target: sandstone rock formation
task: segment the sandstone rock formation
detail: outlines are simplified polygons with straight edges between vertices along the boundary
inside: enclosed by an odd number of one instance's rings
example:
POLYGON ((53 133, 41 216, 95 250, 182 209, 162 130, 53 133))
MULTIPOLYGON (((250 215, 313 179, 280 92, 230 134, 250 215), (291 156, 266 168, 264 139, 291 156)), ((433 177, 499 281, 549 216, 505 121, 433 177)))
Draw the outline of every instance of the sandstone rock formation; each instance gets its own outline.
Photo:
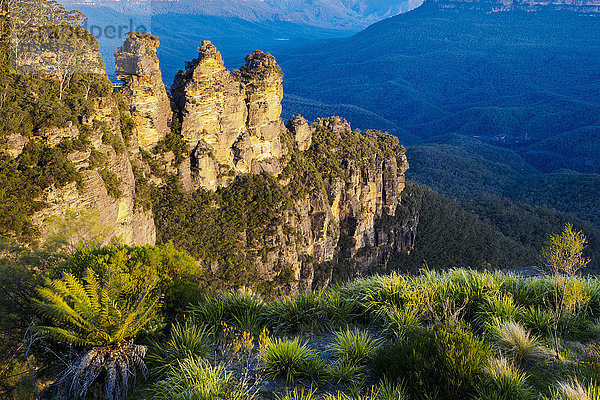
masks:
POLYGON ((156 51, 159 46, 158 38, 148 34, 130 32, 123 46, 115 52, 117 78, 125 83, 120 91, 128 104, 137 129, 137 139, 139 146, 146 150, 150 150, 169 133, 169 124, 172 114, 170 103, 162 78, 156 51))
POLYGON ((298 116, 293 119, 289 121, 286 127, 294 134, 294 139, 297 146, 300 151, 304 151, 308 149, 312 144, 312 135, 314 132, 314 127, 311 128, 305 118, 298 116))
MULTIPOLYGON (((39 199, 46 206, 29 217, 40 233, 39 241, 43 243, 49 239, 60 236, 67 237, 72 244, 82 240, 95 240, 107 244, 115 240, 128 245, 139 245, 154 244, 156 240, 156 230, 151 212, 142 210, 136 204, 136 185, 132 163, 141 162, 137 151, 129 152, 121 132, 121 110, 110 88, 103 61, 98 51, 97 41, 92 40, 89 46, 80 48, 77 54, 86 65, 87 78, 105 88, 83 94, 90 103, 79 115, 72 115, 64 126, 45 126, 27 136, 9 132, 4 135, 4 151, 11 157, 19 157, 28 141, 38 142, 49 149, 67 144, 62 151, 77 172, 78 182, 72 182, 62 186, 52 185, 46 188, 39 199), (79 141, 79 146, 72 146, 73 141, 79 141), (87 98, 90 93, 97 93, 91 97, 87 98)), ((137 106, 132 108, 136 117, 135 124, 141 131, 141 135, 136 134, 135 126, 129 148, 137 149, 139 145, 149 146, 156 141, 157 136, 164 137, 167 122, 154 116, 159 114, 170 115, 171 111, 164 87, 155 85, 160 78, 156 56, 153 52, 145 52, 141 62, 137 55, 151 44, 156 49, 157 43, 152 37, 131 35, 120 54, 120 72, 132 74, 126 77, 129 93, 128 100, 137 106), (145 96, 151 98, 153 103, 139 100, 145 96), (150 104, 145 110, 141 104, 150 104), (156 132, 149 134, 150 129, 156 132)))
MULTIPOLYGON (((385 268, 393 252, 410 252, 414 247, 419 214, 410 212, 402 216, 398 211, 402 201, 401 194, 405 186, 404 174, 409 166, 403 149, 388 158, 373 156, 368 159, 348 159, 343 161, 345 168, 341 176, 331 175, 325 179, 325 189, 320 192, 313 191, 310 196, 296 202, 296 221, 292 224, 299 232, 301 239, 300 253, 307 255, 299 266, 299 276, 303 281, 312 285, 316 269, 321 264, 329 261, 352 260, 353 272, 357 276, 368 271, 377 266, 385 268), (380 223, 380 218, 388 218, 391 222, 386 226, 380 223)), ((316 120, 309 128, 313 132, 320 127, 330 130, 333 134, 343 136, 351 132, 351 127, 346 121, 337 117, 316 120)), ((296 138, 299 127, 306 129, 305 122, 300 116, 288 124, 296 128, 296 138)), ((307 149, 304 142, 300 142, 298 150, 307 149)), ((314 282, 320 285, 327 282, 314 282)), ((328 270, 330 276, 334 271, 328 270)))
MULTIPOLYGON (((81 186, 74 182, 60 188, 52 186, 45 191, 43 199, 48 206, 32 216, 32 221, 40 229, 42 241, 55 235, 68 234, 71 242, 75 243, 81 240, 99 240, 105 244, 115 240, 125 244, 134 245, 154 244, 156 239, 156 230, 151 212, 140 210, 135 204, 136 185, 131 162, 127 153, 123 150, 117 152, 113 145, 105 143, 104 136, 108 133, 114 136, 119 143, 124 144, 120 131, 120 122, 117 104, 112 96, 94 98, 93 114, 84 119, 91 145, 87 150, 71 152, 68 157, 82 178, 81 186), (116 177, 121 194, 117 198, 109 194, 102 173, 108 171, 116 177), (101 154, 104 161, 96 167, 91 160, 93 152, 101 154)), ((64 128, 54 128, 46 130, 39 139, 52 148, 66 138, 78 137, 80 133, 79 128, 70 125, 64 128)))
MULTIPOLYGON (((94 106, 78 119, 82 124, 47 128, 38 132, 36 137, 50 147, 78 138, 84 130, 89 146, 69 152, 68 158, 79 173, 80 182, 47 189, 43 197, 48 206, 31 217, 45 238, 54 235, 56 226, 69 226, 74 240, 102 237, 107 241, 118 238, 124 243, 135 245, 155 243, 157 233, 151 212, 141 210, 136 201, 138 181, 152 182, 159 186, 168 184, 176 175, 188 192, 200 189, 209 191, 228 186, 241 174, 265 174, 273 188, 287 196, 286 204, 271 224, 251 228, 263 235, 260 240, 248 239, 247 228, 232 228, 244 254, 263 281, 277 281, 285 271, 290 272, 296 286, 317 287, 328 283, 337 265, 344 265, 354 277, 386 266, 393 254, 410 251, 414 245, 418 215, 403 205, 404 173, 408 168, 404 149, 393 136, 381 133, 353 131, 349 123, 339 117, 323 118, 310 124, 300 115, 285 126, 281 118, 283 91, 283 74, 272 55, 257 50, 246 57, 246 64, 232 73, 225 68, 221 55, 209 41, 202 42, 198 57, 177 74, 172 90, 173 102, 169 100, 163 84, 156 54, 158 40, 150 35, 132 33, 115 54, 118 78, 124 82, 121 92, 127 107, 119 108, 120 98, 108 92, 92 100, 94 106), (173 139, 170 123, 171 114, 181 123, 181 136, 187 149, 181 154, 158 144, 163 138, 173 139), (133 119, 131 136, 126 144, 122 134, 122 118, 133 119), (294 173, 311 173, 308 180, 297 179, 294 173)), ((10 155, 18 154, 29 139, 8 135, 5 148, 10 155)), ((198 260, 213 272, 226 267, 211 260, 198 260)), ((176 136, 178 125, 172 124, 176 136)))
POLYGON ((284 124, 280 121, 282 93, 282 73, 271 55, 260 52, 256 52, 246 58, 247 64, 240 71, 233 74, 225 68, 221 55, 209 41, 204 41, 199 49, 199 57, 186 65, 185 71, 181 71, 177 74, 172 89, 173 98, 181 115, 182 125, 181 134, 189 145, 192 165, 197 186, 213 190, 229 183, 236 173, 261 172, 279 173, 280 167, 278 159, 282 154, 279 136, 284 124))

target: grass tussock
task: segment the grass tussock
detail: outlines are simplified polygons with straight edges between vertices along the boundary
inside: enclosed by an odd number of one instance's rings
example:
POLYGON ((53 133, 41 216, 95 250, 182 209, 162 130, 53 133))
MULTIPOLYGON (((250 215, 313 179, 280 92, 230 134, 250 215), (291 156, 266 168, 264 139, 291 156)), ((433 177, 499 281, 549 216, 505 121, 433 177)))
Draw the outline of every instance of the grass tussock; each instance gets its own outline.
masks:
POLYGON ((527 329, 517 322, 496 320, 489 326, 489 331, 497 348, 504 354, 512 358, 518 362, 525 361, 533 361, 541 359, 548 356, 548 351, 543 348, 538 338, 532 335, 527 329))
POLYGON ((536 398, 534 390, 527 382, 528 375, 521 371, 514 364, 504 357, 491 359, 488 366, 484 370, 484 377, 477 388, 477 400, 533 400, 536 398))
POLYGON ((270 377, 283 377, 288 382, 292 382, 297 378, 306 378, 316 380, 323 376, 324 365, 315 351, 309 348, 297 338, 290 340, 277 338, 269 342, 266 347, 263 357, 264 366, 266 374, 270 377))
POLYGON ((169 371, 164 379, 157 382, 151 387, 149 391, 153 399, 162 400, 206 400, 223 399, 236 400, 247 399, 244 389, 236 381, 230 372, 226 371, 223 366, 211 366, 207 361, 193 357, 179 361, 177 365, 169 371))
POLYGON ((350 361, 350 362, 358 364, 363 364, 371 359, 381 345, 381 340, 373 337, 369 332, 357 328, 353 329, 348 329, 334 333, 334 341, 331 347, 337 353, 341 359, 350 361))

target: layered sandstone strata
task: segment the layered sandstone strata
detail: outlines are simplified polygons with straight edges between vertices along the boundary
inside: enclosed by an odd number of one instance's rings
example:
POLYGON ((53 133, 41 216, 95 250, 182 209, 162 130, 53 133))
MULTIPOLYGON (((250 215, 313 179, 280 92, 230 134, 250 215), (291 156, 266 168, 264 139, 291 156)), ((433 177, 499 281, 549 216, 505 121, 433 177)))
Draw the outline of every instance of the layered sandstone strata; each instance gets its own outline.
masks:
POLYGON ((156 53, 159 43, 157 38, 148 34, 131 32, 123 45, 115 52, 117 78, 125 83, 120 91, 130 108, 131 113, 137 129, 137 140, 140 147, 146 150, 152 149, 160 140, 165 138, 169 130, 169 124, 172 114, 170 103, 162 78, 159 62, 156 53))

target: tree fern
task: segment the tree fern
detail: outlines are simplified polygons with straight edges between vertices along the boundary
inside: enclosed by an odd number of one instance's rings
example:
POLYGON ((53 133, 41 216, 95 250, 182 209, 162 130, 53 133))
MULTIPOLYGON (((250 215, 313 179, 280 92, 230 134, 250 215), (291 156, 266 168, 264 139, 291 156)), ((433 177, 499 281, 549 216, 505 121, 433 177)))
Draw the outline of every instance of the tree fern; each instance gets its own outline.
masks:
POLYGON ((45 326, 39 327, 41 331, 45 332, 59 340, 81 345, 93 345, 98 346, 115 344, 135 336, 153 317, 158 304, 158 298, 148 299, 148 291, 141 293, 134 305, 124 304, 120 305, 118 299, 118 293, 111 293, 108 283, 101 286, 96 276, 89 269, 85 274, 85 281, 81 281, 71 274, 64 274, 63 279, 51 281, 44 287, 37 290, 42 300, 37 301, 37 305, 43 315, 48 318, 61 329, 45 326))
POLYGON ((53 326, 42 326, 37 329, 59 341, 70 343, 77 346, 94 346, 81 354, 67 369, 60 380, 65 393, 68 397, 85 398, 90 387, 100 376, 104 376, 104 390, 107 399, 121 399, 127 396, 127 383, 135 368, 140 367, 145 371, 143 360, 147 347, 133 344, 133 339, 137 334, 154 316, 159 304, 159 298, 150 296, 152 285, 142 292, 134 302, 124 300, 122 294, 123 286, 111 280, 116 274, 106 274, 106 281, 101 282, 92 270, 85 270, 83 281, 66 272, 61 279, 49 280, 44 287, 38 289, 40 298, 36 304, 42 315, 52 322, 53 326))

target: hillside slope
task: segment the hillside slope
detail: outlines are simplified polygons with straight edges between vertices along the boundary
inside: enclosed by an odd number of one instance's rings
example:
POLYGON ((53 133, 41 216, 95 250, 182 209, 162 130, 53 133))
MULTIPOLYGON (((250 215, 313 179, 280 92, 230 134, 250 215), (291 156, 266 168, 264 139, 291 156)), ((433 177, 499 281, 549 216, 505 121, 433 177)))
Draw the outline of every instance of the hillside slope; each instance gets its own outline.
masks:
MULTIPOLYGON (((598 124, 600 112, 600 84, 597 78, 600 67, 600 19, 566 12, 539 11, 534 13, 510 12, 489 14, 472 10, 443 11, 428 2, 415 10, 377 23, 351 38, 333 40, 276 54, 287 73, 286 87, 289 94, 327 104, 351 104, 369 111, 409 132, 406 140, 424 139, 446 133, 457 133, 481 138, 490 143, 517 148, 525 143, 532 152, 537 142, 567 132, 598 124)), ((287 113, 294 114, 295 103, 286 103, 287 113)), ((354 125, 362 127, 361 117, 351 120, 354 125)))

